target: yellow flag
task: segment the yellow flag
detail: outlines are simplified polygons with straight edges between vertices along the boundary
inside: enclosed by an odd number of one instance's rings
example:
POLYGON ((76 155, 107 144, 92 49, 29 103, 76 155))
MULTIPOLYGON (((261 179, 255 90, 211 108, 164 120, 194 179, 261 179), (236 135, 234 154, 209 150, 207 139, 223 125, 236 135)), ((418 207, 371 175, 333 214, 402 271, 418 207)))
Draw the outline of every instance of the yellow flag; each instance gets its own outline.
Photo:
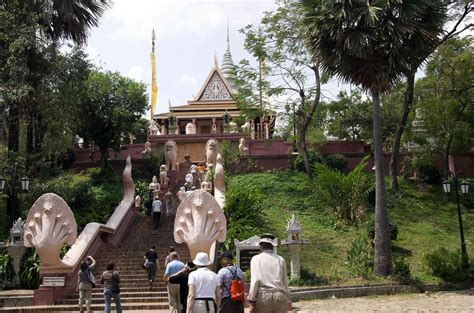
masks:
POLYGON ((155 34, 153 29, 152 38, 152 49, 151 56, 152 74, 151 95, 151 121, 153 118, 154 112, 156 104, 158 89, 156 81, 156 63, 154 49, 154 44, 155 34))

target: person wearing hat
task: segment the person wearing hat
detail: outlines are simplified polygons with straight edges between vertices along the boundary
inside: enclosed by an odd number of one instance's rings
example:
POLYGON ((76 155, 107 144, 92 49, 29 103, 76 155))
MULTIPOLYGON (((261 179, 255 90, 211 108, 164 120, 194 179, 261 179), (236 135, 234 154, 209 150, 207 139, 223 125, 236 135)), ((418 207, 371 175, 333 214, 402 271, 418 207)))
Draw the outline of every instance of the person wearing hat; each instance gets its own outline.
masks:
POLYGON ((160 221, 161 215, 161 211, 162 203, 158 195, 155 195, 155 199, 152 204, 153 218, 155 222, 155 228, 158 228, 160 221))
POLYGON ((217 313, 220 306, 221 298, 220 284, 219 283, 217 274, 207 268, 212 262, 210 261, 207 253, 198 252, 193 262, 197 267, 197 270, 190 273, 188 278, 189 292, 187 302, 187 313, 217 313))
POLYGON ((232 279, 237 279, 237 278, 243 282, 244 280, 243 273, 241 269, 233 265, 232 261, 233 257, 231 252, 227 251, 221 254, 220 263, 222 267, 218 272, 218 276, 219 282, 221 286, 221 296, 222 300, 221 303, 220 312, 225 313, 244 313, 244 301, 236 301, 232 300, 230 296, 231 282, 232 279))
POLYGON ((254 256, 251 260, 250 270, 251 272, 251 280, 248 298, 250 305, 250 313, 287 313, 287 304, 289 296, 288 287, 288 279, 285 259, 273 252, 273 248, 277 245, 274 241, 274 236, 270 234, 263 234, 258 243, 260 250, 260 254, 254 256))

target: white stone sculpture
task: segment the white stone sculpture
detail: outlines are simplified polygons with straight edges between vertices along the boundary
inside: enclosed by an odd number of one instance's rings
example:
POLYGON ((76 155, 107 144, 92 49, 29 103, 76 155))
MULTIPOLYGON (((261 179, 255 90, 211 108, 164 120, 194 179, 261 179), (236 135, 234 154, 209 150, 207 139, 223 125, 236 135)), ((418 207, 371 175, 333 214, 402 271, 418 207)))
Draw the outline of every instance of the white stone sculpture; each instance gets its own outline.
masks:
POLYGON ((233 121, 232 120, 229 124, 229 132, 232 133, 236 133, 238 132, 238 128, 237 124, 233 121))
POLYGON ((160 188, 160 183, 159 185, 158 180, 156 176, 153 176, 152 181, 149 185, 149 189, 154 190, 158 190, 159 192, 160 188))
POLYGON ((225 199, 225 189, 224 170, 222 156, 218 153, 217 155, 216 162, 214 180, 214 196, 217 202, 220 206, 222 208, 224 207, 225 199))
POLYGON ((151 135, 161 135, 161 134, 157 125, 156 124, 154 120, 151 120, 150 124, 148 128, 148 134, 151 135))
POLYGON ((138 208, 138 210, 141 206, 141 197, 138 195, 137 195, 134 200, 135 208, 138 208))
POLYGON ((172 140, 168 140, 165 144, 165 153, 164 151, 165 157, 165 161, 166 165, 169 170, 176 170, 177 154, 177 146, 176 142, 172 140))
POLYGON ((203 182, 201 184, 201 189, 205 190, 210 193, 211 193, 212 189, 212 183, 209 178, 208 175, 205 175, 203 182))
POLYGON ((15 246, 19 245, 23 245, 24 225, 24 223, 21 218, 18 218, 18 220, 14 222, 12 227, 10 230, 10 234, 11 240, 10 245, 14 245, 15 246))
POLYGON ((167 176, 167 166, 165 165, 161 165, 160 168, 160 184, 165 186, 168 185, 169 178, 167 176))
POLYGON ((240 155, 247 155, 248 153, 248 148, 246 146, 245 138, 242 137, 239 141, 239 149, 240 155))
POLYGON ((145 149, 140 153, 145 154, 152 151, 151 148, 151 143, 148 141, 146 141, 145 144, 145 149))
POLYGON ((24 242, 26 247, 34 247, 38 253, 42 268, 59 268, 72 267, 64 263, 59 257, 61 247, 66 243, 70 245, 75 243, 77 236, 77 225, 73 213, 66 202, 58 195, 51 193, 47 193, 38 198, 28 213, 24 235, 24 242))
POLYGON ((219 145, 217 140, 212 138, 213 139, 209 139, 206 144, 206 156, 207 166, 214 165, 216 164, 216 161, 217 155, 219 151, 219 145))
POLYGON ((288 239, 282 241, 282 245, 287 245, 290 251, 291 257, 291 267, 290 265, 291 273, 290 271, 292 279, 300 277, 300 252, 302 246, 310 242, 307 240, 303 240, 299 237, 302 230, 299 222, 296 218, 294 213, 291 218, 288 222, 287 231, 288 235, 288 239))
POLYGON ((188 134, 196 134, 196 128, 195 124, 191 123, 187 123, 189 124, 186 124, 185 129, 185 133, 188 134))
POLYGON ((181 203, 184 199, 186 196, 186 192, 184 187, 180 187, 180 188, 177 193, 178 202, 181 203))
POLYGON ((177 210, 174 228, 174 238, 177 243, 186 243, 193 259, 198 252, 206 252, 213 260, 215 253, 215 245, 216 241, 222 242, 225 241, 227 232, 225 215, 222 209, 214 197, 202 189, 194 191, 182 201, 177 210))

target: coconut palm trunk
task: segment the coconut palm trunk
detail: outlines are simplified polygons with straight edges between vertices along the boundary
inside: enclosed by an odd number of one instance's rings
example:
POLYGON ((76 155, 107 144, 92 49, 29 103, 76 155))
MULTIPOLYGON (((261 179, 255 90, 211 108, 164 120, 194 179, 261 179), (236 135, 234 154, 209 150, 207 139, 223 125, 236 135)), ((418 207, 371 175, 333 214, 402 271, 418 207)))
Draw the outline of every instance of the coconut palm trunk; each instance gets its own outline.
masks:
POLYGON ((375 167, 376 189, 375 218, 375 238, 374 269, 376 274, 384 276, 391 274, 392 270, 391 250, 390 241, 390 237, 389 216, 387 206, 387 194, 385 186, 384 167, 384 157, 382 147, 381 113, 380 102, 380 95, 378 90, 372 90, 373 110, 373 140, 375 167))

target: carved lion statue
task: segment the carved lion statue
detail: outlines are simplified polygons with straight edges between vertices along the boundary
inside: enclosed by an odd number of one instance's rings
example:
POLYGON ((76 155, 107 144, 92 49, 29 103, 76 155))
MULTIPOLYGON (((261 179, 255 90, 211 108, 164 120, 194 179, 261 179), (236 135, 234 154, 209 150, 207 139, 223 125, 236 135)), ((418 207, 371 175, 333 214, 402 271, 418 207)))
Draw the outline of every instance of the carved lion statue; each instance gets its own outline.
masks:
POLYGON ((207 166, 209 167, 211 164, 215 166, 216 162, 217 155, 219 151, 219 145, 217 140, 212 138, 213 139, 209 139, 206 144, 206 156, 207 166))
POLYGON ((167 166, 165 165, 161 165, 160 168, 160 175, 159 173, 160 180, 160 184, 163 185, 167 185, 168 183, 167 170, 167 166))
POLYGON ((168 169, 171 170, 176 170, 177 154, 177 146, 176 142, 172 140, 168 140, 165 144, 164 151, 165 159, 165 163, 168 169))

